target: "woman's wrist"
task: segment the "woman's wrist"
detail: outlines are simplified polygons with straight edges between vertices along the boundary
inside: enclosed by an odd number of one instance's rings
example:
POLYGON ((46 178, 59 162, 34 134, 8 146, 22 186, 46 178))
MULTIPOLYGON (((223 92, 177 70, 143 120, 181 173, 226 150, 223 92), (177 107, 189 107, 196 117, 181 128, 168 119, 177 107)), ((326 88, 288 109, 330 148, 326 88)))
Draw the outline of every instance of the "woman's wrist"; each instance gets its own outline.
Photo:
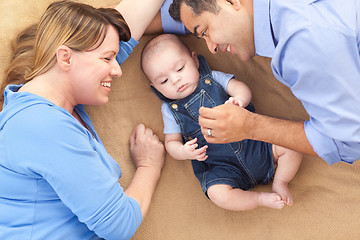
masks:
POLYGON ((140 174, 145 177, 147 177, 149 178, 157 181, 160 177, 162 169, 162 168, 155 166, 139 166, 141 167, 137 167, 136 172, 140 174))

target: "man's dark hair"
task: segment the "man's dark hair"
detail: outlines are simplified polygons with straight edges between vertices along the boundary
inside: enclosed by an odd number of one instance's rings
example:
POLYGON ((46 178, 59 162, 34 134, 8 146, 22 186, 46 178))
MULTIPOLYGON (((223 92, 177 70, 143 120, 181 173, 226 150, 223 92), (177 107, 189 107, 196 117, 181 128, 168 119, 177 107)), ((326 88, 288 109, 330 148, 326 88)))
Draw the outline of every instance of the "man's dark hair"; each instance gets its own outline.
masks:
POLYGON ((217 14, 219 12, 220 8, 217 4, 216 0, 173 0, 173 2, 170 7, 169 10, 170 16, 176 21, 181 22, 180 13, 180 7, 182 3, 184 3, 191 8, 193 12, 195 15, 199 15, 205 11, 206 11, 217 14))

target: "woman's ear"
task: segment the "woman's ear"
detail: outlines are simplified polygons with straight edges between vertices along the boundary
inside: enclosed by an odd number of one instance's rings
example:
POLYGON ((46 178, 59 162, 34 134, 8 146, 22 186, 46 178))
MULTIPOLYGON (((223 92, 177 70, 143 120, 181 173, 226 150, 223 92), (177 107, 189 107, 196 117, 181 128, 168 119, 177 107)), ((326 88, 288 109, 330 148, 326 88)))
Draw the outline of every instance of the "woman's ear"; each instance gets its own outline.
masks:
POLYGON ((57 49, 56 56, 58 65, 64 70, 66 71, 70 69, 71 62, 72 58, 72 49, 66 46, 62 45, 57 49))
POLYGON ((197 67, 198 69, 199 67, 199 63, 196 52, 192 51, 191 56, 192 54, 192 57, 194 60, 197 67))

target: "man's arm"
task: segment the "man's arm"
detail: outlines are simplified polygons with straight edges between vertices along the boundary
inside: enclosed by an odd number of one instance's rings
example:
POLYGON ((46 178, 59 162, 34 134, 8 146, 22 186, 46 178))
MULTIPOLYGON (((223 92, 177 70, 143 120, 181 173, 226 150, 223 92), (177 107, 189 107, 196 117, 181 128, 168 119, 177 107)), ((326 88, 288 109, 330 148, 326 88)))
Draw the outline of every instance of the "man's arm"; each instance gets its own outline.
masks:
POLYGON ((201 125, 202 131, 206 139, 210 143, 224 143, 238 141, 245 139, 252 139, 271 143, 295 150, 307 154, 316 155, 305 134, 304 127, 304 122, 300 121, 291 121, 274 118, 250 112, 240 107, 230 104, 224 104, 211 109, 202 107, 200 110, 199 124, 201 125), (212 137, 208 137, 206 133, 208 128, 212 128, 212 137))

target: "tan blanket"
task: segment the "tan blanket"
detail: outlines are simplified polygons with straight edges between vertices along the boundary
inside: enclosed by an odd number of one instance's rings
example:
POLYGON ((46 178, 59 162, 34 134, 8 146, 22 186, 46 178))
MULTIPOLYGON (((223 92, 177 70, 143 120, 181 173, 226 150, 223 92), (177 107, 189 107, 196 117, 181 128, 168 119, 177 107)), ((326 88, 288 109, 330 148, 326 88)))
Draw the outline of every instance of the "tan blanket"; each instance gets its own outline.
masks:
MULTIPOLYGON (((224 210, 216 206, 204 196, 198 182, 193 173, 190 161, 176 161, 167 155, 163 173, 152 201, 151 209, 133 239, 179 240, 200 239, 212 240, 265 239, 360 239, 360 163, 350 164, 340 163, 330 166, 324 161, 318 158, 305 155, 301 166, 290 186, 294 199, 294 205, 280 210, 261 208, 245 212, 235 212, 224 210)), ((87 110, 98 132, 108 151, 119 164, 123 173, 120 183, 125 189, 129 184, 134 172, 129 150, 129 137, 132 130, 139 122, 151 128, 163 139, 163 126, 160 108, 161 102, 150 89, 149 84, 139 66, 140 53, 143 46, 152 36, 144 36, 130 58, 121 66, 124 73, 122 77, 113 82, 110 102, 104 106, 88 106, 87 110)), ((258 113, 289 119, 306 119, 307 115, 299 101, 293 97, 289 89, 278 82, 272 75, 268 59, 257 57, 252 61, 243 63, 228 54, 220 53, 215 56, 210 54, 206 47, 205 42, 189 35, 182 38, 192 49, 206 57, 212 69, 235 74, 237 78, 248 84, 253 92, 253 102, 258 113)), ((37 20, 51 0, 0 0, 0 40, 0 71, 2 75, 10 57, 10 39, 23 27, 37 20)), ((114 5, 118 0, 81 0, 95 6, 114 5)), ((255 187, 255 191, 271 191, 271 185, 255 187)))

